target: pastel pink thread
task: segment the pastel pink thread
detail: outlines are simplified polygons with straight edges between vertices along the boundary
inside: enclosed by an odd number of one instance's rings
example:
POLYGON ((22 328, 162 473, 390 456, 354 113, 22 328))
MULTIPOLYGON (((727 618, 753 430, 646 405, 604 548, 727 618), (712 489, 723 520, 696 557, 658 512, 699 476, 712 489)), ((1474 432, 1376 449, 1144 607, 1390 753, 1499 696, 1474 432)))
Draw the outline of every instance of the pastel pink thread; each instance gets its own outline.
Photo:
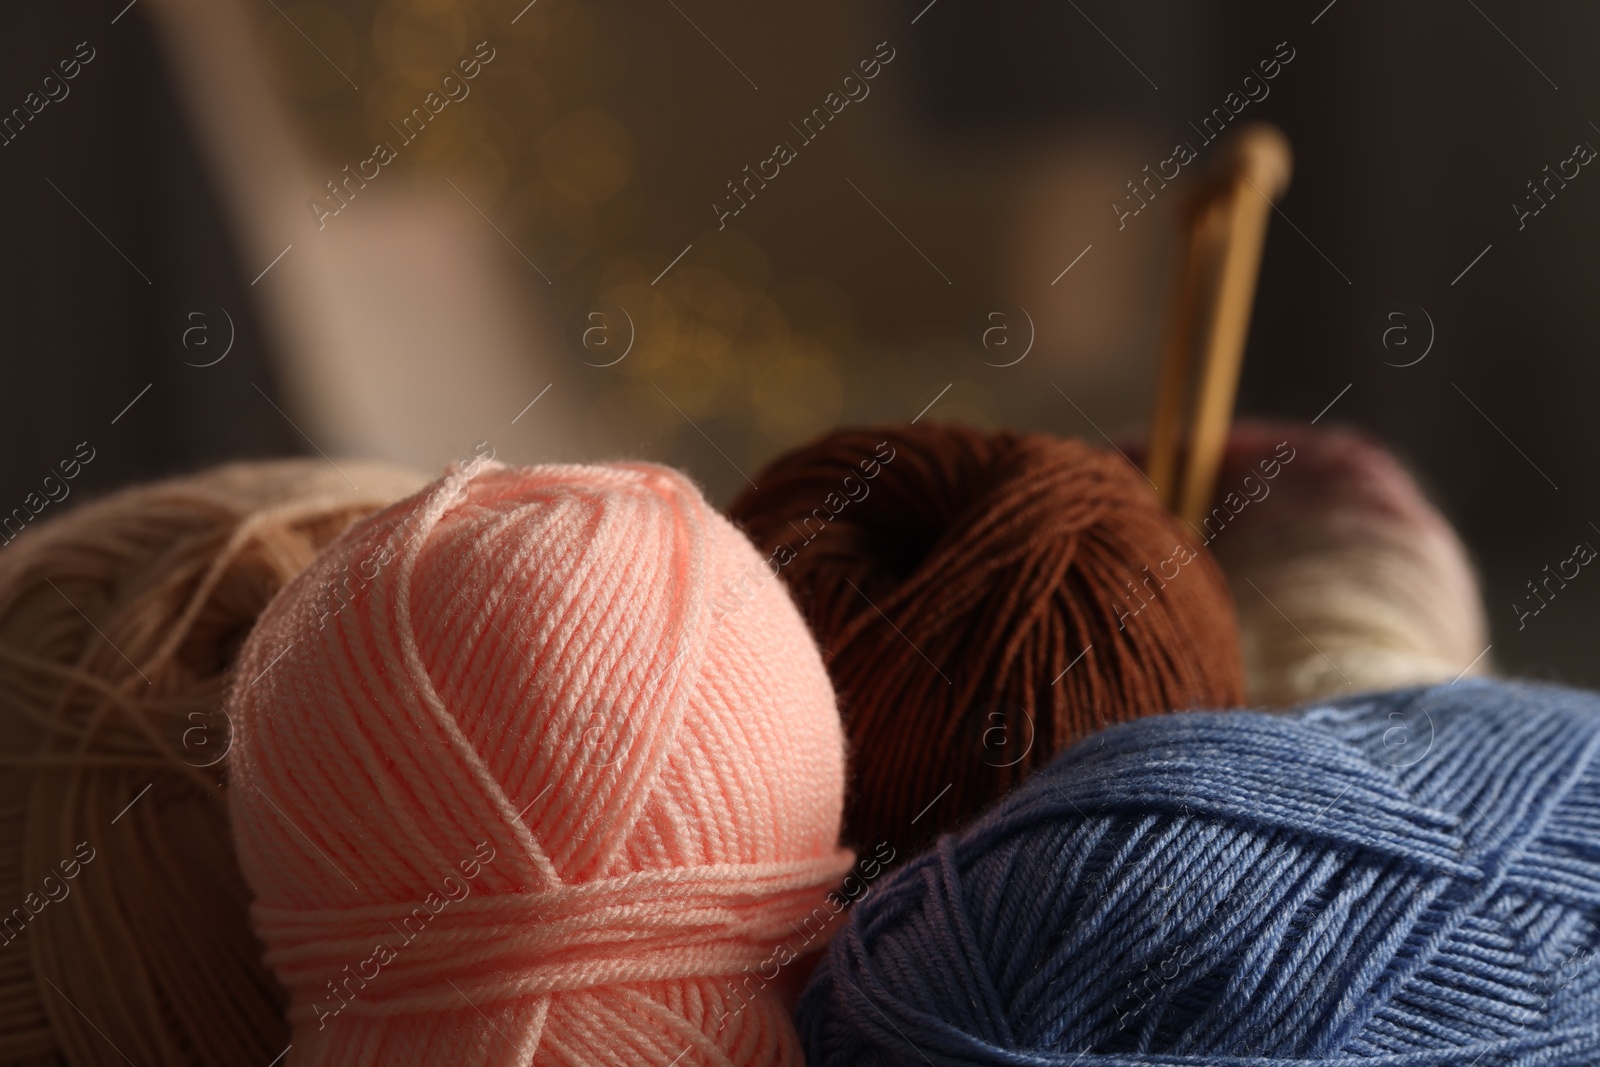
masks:
POLYGON ((682 474, 654 465, 503 467, 468 467, 351 530, 275 599, 245 645, 229 705, 235 739, 230 761, 232 825, 268 962, 291 994, 292 1064, 801 1065, 786 995, 802 975, 749 981, 783 941, 812 952, 796 933, 848 870, 853 856, 837 846, 843 794, 844 737, 820 655, 792 603, 747 540, 712 510, 682 474))

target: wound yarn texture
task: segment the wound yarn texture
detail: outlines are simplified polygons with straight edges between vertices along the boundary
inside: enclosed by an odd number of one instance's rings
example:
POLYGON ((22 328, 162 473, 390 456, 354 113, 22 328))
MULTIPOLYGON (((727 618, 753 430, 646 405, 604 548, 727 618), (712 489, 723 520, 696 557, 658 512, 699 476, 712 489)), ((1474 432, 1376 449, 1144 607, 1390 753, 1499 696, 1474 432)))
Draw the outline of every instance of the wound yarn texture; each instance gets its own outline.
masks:
POLYGON ((422 475, 381 464, 341 461, 341 475, 321 459, 238 463, 124 490, 33 523, 0 553, 0 1063, 262 1067, 289 1044, 285 993, 265 966, 246 913, 250 895, 235 861, 227 811, 230 795, 224 769, 232 732, 220 708, 245 634, 274 595, 351 524, 425 484, 422 475))
POLYGON ((1247 491, 1246 478, 1260 483, 1259 462, 1284 441, 1294 455, 1263 499, 1248 504, 1211 543, 1237 598, 1249 697, 1253 703, 1283 707, 1309 700, 1365 691, 1435 683, 1490 670, 1488 623, 1480 589, 1464 543, 1399 460, 1368 436, 1349 430, 1248 423, 1234 429, 1219 480, 1218 506, 1227 513, 1247 491))
POLYGON ((797 611, 746 540, 678 472, 647 464, 510 468, 473 463, 350 532, 272 604, 247 643, 230 705, 238 736, 231 760, 235 838, 269 964, 291 994, 292 1064, 555 1064, 800 1065, 785 989, 800 977, 793 967, 755 976, 840 882, 854 858, 837 846, 843 791, 843 735, 825 669, 797 611), (354 572, 368 583, 351 603, 331 594, 354 572))
POLYGON ((964 1064, 1099 1067, 1425 1067, 1593 1067, 1600 1052, 1600 696, 1551 687, 1470 680, 1454 685, 1377 694, 1275 716, 1247 712, 1158 717, 1114 727, 1072 749, 973 826, 903 867, 858 904, 816 971, 797 1012, 812 1067, 964 1064))
POLYGON ((1232 602, 1219 569, 1194 534, 1163 510, 1139 472, 1116 453, 1040 434, 984 432, 957 425, 923 424, 839 431, 776 459, 729 508, 791 588, 825 652, 852 746, 852 787, 846 821, 849 838, 864 849, 888 840, 906 853, 972 817, 1062 750, 1101 726, 1153 713, 1237 705, 1244 693, 1232 602))
POLYGON ((1476 576, 1460 537, 1397 458, 1368 436, 1347 429, 1323 429, 1304 425, 1245 422, 1234 428, 1226 450, 1213 509, 1201 523, 1206 541, 1224 570, 1236 599, 1249 701, 1256 706, 1288 707, 1308 700, 1445 681, 1490 670, 1488 622, 1476 576))

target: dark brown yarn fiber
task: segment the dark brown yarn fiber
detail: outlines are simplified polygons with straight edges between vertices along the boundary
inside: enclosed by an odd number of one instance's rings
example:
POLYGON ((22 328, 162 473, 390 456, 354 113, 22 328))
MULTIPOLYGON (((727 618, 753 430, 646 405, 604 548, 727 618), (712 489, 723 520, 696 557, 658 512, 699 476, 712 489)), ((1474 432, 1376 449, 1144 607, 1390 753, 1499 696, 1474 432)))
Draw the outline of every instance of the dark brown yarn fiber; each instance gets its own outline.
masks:
POLYGON ((1221 571, 1195 535, 1162 509, 1144 478, 1119 455, 1074 440, 933 424, 842 430, 777 458, 729 508, 791 589, 824 652, 852 744, 852 784, 846 815, 848 837, 860 847, 887 840, 904 856, 973 816, 1072 743, 1109 724, 1168 711, 1238 706, 1244 691, 1234 607, 1221 571))

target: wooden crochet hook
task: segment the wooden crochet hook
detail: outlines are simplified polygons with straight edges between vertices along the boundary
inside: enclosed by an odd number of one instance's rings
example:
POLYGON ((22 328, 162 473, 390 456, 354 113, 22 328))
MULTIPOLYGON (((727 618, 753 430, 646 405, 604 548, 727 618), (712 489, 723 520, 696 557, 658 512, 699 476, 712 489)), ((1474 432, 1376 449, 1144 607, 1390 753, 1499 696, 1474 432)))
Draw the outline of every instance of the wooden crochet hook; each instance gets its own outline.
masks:
POLYGON ((1177 297, 1169 323, 1151 421, 1147 473, 1167 508, 1197 527, 1210 505, 1232 416, 1271 205, 1288 189, 1293 157, 1286 137, 1272 124, 1253 123, 1239 130, 1227 143, 1207 184, 1191 203, 1177 297), (1193 368, 1197 348, 1200 364, 1193 368))

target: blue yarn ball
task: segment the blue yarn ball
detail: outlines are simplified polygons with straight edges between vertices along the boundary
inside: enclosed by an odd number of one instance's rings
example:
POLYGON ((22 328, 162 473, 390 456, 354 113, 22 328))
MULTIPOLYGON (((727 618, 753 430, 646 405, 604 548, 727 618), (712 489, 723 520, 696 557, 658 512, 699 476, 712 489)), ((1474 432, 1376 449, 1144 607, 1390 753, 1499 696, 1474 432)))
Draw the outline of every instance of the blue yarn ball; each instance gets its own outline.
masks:
POLYGON ((1360 1065, 1364 1067, 1596 1067, 1600 1046, 1600 696, 1534 685, 1467 682, 1353 699, 1277 717, 1248 712, 1162 716, 1111 728, 1070 749, 980 820, 873 886, 827 951, 799 1004, 798 1019, 811 1067, 998 1065, 1073 1067, 1360 1065))

